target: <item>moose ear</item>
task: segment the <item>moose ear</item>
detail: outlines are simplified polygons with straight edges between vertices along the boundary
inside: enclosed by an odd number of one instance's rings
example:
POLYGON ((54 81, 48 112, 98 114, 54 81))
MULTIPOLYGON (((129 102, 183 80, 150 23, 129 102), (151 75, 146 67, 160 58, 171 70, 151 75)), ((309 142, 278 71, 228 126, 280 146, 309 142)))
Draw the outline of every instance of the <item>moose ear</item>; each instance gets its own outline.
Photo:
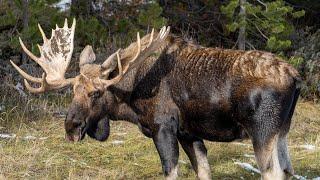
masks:
POLYGON ((92 138, 93 138, 99 141, 104 141, 108 139, 110 132, 109 120, 108 118, 104 118, 100 120, 95 122, 92 122, 92 124, 90 124, 88 130, 87 129, 87 134, 92 138))
POLYGON ((96 57, 94 52, 93 51, 92 46, 88 45, 83 49, 83 50, 80 55, 80 61, 79 65, 80 67, 86 64, 89 64, 95 61, 96 57))

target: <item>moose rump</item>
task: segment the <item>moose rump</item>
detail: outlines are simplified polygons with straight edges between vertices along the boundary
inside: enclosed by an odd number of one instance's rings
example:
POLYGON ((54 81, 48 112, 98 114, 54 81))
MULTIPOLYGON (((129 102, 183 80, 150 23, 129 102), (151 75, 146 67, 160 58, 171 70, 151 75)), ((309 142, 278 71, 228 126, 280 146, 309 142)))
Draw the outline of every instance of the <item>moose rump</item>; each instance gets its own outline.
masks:
POLYGON ((179 110, 179 130, 180 136, 191 136, 212 141, 228 142, 239 139, 250 138, 253 144, 258 165, 262 173, 263 179, 281 179, 294 174, 287 148, 287 134, 290 128, 291 120, 300 91, 300 77, 296 70, 270 53, 255 51, 248 52, 216 49, 210 48, 198 48, 197 50, 193 50, 191 56, 186 53, 181 53, 179 65, 184 68, 177 69, 173 76, 179 80, 170 83, 172 86, 172 96, 179 110), (192 67, 188 69, 193 60, 197 53, 202 55, 198 55, 197 61, 192 67), (203 54, 210 53, 212 54, 204 56, 203 54), (218 53, 219 59, 215 58, 218 53), (248 59, 254 59, 249 62, 248 59), (213 67, 214 71, 209 69, 213 67))

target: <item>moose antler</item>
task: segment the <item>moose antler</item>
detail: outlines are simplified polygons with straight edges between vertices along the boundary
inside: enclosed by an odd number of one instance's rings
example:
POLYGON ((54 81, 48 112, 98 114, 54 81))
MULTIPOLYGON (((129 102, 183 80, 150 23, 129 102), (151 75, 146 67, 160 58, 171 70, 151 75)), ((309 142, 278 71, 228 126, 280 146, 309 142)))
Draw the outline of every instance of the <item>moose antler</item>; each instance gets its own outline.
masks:
POLYGON ((33 77, 22 70, 17 65, 10 61, 17 71, 25 78, 24 82, 26 87, 30 92, 35 93, 41 93, 49 90, 58 89, 74 83, 74 78, 65 79, 64 76, 71 59, 72 54, 74 45, 73 44, 74 35, 75 31, 76 20, 74 18, 71 28, 68 27, 67 19, 65 19, 64 27, 60 28, 56 24, 56 29, 52 30, 52 34, 50 39, 47 38, 39 23, 38 26, 44 42, 42 46, 38 45, 41 55, 40 57, 35 56, 33 53, 28 50, 20 38, 19 39, 22 48, 27 55, 37 63, 38 63, 45 72, 43 73, 42 78, 33 77), (41 83, 40 88, 35 88, 31 87, 27 80, 36 83, 41 83))
POLYGON ((154 30, 153 28, 151 33, 149 41, 145 49, 141 51, 141 42, 139 32, 137 34, 137 40, 136 44, 133 44, 138 47, 137 48, 135 56, 131 59, 121 59, 119 52, 122 50, 120 49, 108 57, 105 62, 101 65, 105 70, 106 74, 110 74, 108 73, 113 70, 113 68, 114 64, 113 64, 115 56, 117 57, 118 61, 119 74, 114 78, 110 80, 108 80, 100 79, 100 80, 104 85, 106 87, 116 83, 120 81, 124 74, 125 74, 131 69, 138 66, 149 56, 155 51, 163 45, 170 31, 170 27, 168 26, 169 27, 163 26, 155 39, 154 38, 154 30))

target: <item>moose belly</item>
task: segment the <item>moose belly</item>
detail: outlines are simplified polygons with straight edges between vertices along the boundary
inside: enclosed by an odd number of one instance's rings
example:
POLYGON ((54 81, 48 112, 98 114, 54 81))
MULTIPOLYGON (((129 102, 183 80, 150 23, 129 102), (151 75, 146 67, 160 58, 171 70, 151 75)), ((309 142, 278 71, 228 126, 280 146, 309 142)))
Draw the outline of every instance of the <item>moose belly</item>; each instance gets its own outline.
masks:
POLYGON ((181 119, 180 128, 181 133, 187 133, 193 136, 212 141, 224 142, 228 142, 236 140, 248 138, 244 130, 237 122, 237 120, 229 109, 224 107, 225 106, 220 104, 204 103, 197 103, 193 102, 188 104, 184 108, 181 119))

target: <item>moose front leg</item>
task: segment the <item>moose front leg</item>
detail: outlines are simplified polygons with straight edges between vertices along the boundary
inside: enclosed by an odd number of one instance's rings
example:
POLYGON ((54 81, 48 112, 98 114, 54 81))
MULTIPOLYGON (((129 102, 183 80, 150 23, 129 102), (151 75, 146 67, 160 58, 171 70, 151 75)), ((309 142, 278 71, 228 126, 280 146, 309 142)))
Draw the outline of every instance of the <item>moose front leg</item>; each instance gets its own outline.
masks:
POLYGON ((198 139, 198 138, 180 135, 179 134, 178 139, 185 152, 189 158, 194 170, 196 171, 197 175, 200 180, 209 180, 211 179, 211 175, 210 166, 208 162, 207 155, 207 150, 204 143, 202 139, 198 139))
POLYGON ((172 180, 177 179, 178 175, 178 166, 177 168, 179 153, 179 149, 177 137, 177 120, 174 118, 170 118, 162 119, 161 117, 161 123, 160 123, 156 133, 154 133, 153 140, 160 157, 164 174, 167 180, 172 180))

